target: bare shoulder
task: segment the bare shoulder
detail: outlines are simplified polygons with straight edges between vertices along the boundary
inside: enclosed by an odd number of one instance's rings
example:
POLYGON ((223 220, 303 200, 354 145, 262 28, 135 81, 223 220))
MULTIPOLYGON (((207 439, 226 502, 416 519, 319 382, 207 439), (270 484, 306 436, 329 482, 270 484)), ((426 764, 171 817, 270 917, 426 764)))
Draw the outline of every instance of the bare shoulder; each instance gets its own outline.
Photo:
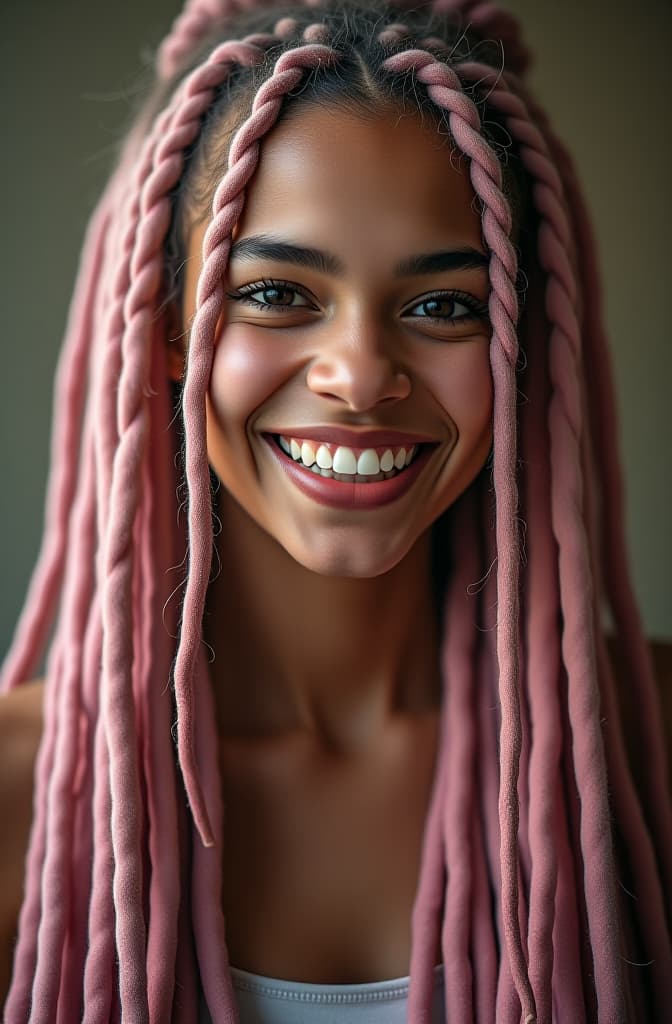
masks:
POLYGON ((650 648, 655 674, 657 679, 663 730, 666 742, 668 761, 668 777, 672 791, 672 641, 650 641, 650 648))
POLYGON ((7 811, 16 814, 23 805, 23 796, 32 794, 32 777, 35 760, 42 733, 42 710, 44 687, 43 681, 34 681, 18 688, 0 698, 0 809, 5 812, 2 819, 7 821, 7 811))
POLYGON ((656 676, 663 705, 667 707, 668 711, 672 711, 672 641, 651 640, 649 644, 656 676))
POLYGON ((32 818, 32 803, 34 767, 42 731, 43 683, 38 681, 25 685, 0 698, 0 819, 3 839, 0 843, 0 946, 0 1006, 8 988, 16 929, 23 889, 24 865, 32 818))
MULTIPOLYGON (((672 641, 665 640, 649 639, 648 644, 654 675, 656 681, 660 710, 662 730, 666 745, 668 762, 668 780, 672 791, 672 641)), ((614 672, 616 677, 623 686, 628 686, 628 680, 624 676, 622 664, 619 654, 618 641, 613 637, 608 637, 607 642, 614 672)))

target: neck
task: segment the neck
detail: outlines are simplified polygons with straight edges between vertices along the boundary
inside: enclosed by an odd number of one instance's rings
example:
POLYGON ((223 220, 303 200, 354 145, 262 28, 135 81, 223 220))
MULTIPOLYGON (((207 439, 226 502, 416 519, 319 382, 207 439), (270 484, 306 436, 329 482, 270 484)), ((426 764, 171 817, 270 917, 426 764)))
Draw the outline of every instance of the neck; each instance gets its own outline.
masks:
POLYGON ((433 597, 428 533, 393 570, 371 580, 320 576, 297 563, 230 499, 223 500, 221 509, 222 529, 218 546, 222 569, 210 588, 205 635, 216 656, 211 670, 222 736, 255 738, 299 731, 315 734, 330 746, 355 748, 369 741, 394 714, 417 714, 435 708, 439 702, 438 636, 433 597))

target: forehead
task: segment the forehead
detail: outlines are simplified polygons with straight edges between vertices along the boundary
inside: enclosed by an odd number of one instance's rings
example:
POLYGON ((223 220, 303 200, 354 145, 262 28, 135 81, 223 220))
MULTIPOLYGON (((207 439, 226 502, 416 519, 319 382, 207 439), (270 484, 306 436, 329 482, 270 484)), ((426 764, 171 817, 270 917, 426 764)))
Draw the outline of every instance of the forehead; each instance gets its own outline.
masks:
POLYGON ((363 116, 347 111, 314 107, 302 111, 276 127, 262 143, 259 164, 247 190, 244 212, 236 230, 236 237, 269 232, 304 244, 323 244, 347 260, 349 250, 364 251, 370 259, 373 250, 395 259, 434 245, 456 244, 482 248, 480 219, 469 177, 468 161, 455 151, 451 142, 418 116, 391 111, 363 116))

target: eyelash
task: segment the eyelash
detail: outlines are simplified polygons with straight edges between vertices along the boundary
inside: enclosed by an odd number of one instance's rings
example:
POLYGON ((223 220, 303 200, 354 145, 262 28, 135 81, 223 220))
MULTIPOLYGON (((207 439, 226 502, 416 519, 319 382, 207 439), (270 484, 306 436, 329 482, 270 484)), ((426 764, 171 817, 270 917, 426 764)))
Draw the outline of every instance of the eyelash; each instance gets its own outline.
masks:
POLYGON ((227 297, 232 301, 247 302, 255 308, 261 310, 273 310, 295 308, 309 308, 308 306, 292 307, 264 303, 250 297, 255 293, 271 289, 290 291, 310 301, 306 295, 297 287, 281 280, 264 280, 246 285, 236 291, 227 293, 227 297))
MULTIPOLYGON (((434 300, 449 300, 466 307, 471 312, 455 317, 439 317, 425 316, 418 319, 440 324, 451 323, 456 324, 469 319, 488 319, 488 303, 479 301, 471 294, 463 291, 446 289, 419 296, 407 308, 412 309, 426 302, 434 300)), ((246 302, 258 310, 267 311, 283 309, 311 308, 307 306, 285 306, 267 303, 251 298, 255 293, 273 289, 289 291, 301 296, 309 302, 308 297, 297 287, 287 282, 275 279, 269 279, 248 284, 233 292, 228 292, 227 296, 231 301, 246 302)))
POLYGON ((420 305, 433 300, 448 300, 466 307, 471 312, 455 317, 434 317, 428 316, 417 318, 431 322, 446 323, 458 323, 470 319, 488 319, 488 302, 481 302, 469 293, 460 290, 450 289, 444 289, 423 295, 409 304, 408 308, 412 309, 420 305))

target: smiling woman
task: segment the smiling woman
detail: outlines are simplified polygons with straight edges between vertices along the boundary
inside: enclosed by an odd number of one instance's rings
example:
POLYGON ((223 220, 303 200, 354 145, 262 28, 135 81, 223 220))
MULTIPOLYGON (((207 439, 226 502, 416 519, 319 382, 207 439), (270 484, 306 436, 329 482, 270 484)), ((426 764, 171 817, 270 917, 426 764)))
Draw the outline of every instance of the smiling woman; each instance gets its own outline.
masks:
MULTIPOLYGON (((212 468, 241 508, 290 555, 313 573, 371 578, 396 567, 422 537, 429 544, 428 529, 481 470, 491 444, 492 389, 489 364, 488 277, 480 223, 467 170, 452 165, 450 145, 411 113, 402 118, 396 109, 382 110, 379 119, 313 106, 277 128, 265 145, 241 220, 235 229, 227 280, 228 301, 217 329, 227 341, 216 348, 208 397, 208 447, 212 468)), ((195 314, 204 227, 190 237, 183 313, 188 324, 195 314)), ((280 579, 264 564, 261 578, 280 579)))
POLYGON ((6 976, 17 931, 6 1021, 287 1022, 572 1024, 661 1019, 672 1001, 672 951, 662 887, 672 881, 672 822, 655 691, 624 565, 608 359, 596 305, 591 241, 571 163, 522 83, 528 57, 513 20, 472 1, 418 4, 332 0, 234 13, 232 4, 192 0, 159 52, 157 86, 138 118, 90 229, 60 374, 60 404, 45 548, 4 677, 8 693, 0 708, 1 813, 14 822, 0 868, 8 880, 0 912, 6 976), (628 685, 615 681, 601 626, 605 606, 615 621, 628 685), (46 642, 59 594, 61 601, 44 684, 23 687, 46 642), (32 833, 25 870, 31 768, 39 740, 32 833))

